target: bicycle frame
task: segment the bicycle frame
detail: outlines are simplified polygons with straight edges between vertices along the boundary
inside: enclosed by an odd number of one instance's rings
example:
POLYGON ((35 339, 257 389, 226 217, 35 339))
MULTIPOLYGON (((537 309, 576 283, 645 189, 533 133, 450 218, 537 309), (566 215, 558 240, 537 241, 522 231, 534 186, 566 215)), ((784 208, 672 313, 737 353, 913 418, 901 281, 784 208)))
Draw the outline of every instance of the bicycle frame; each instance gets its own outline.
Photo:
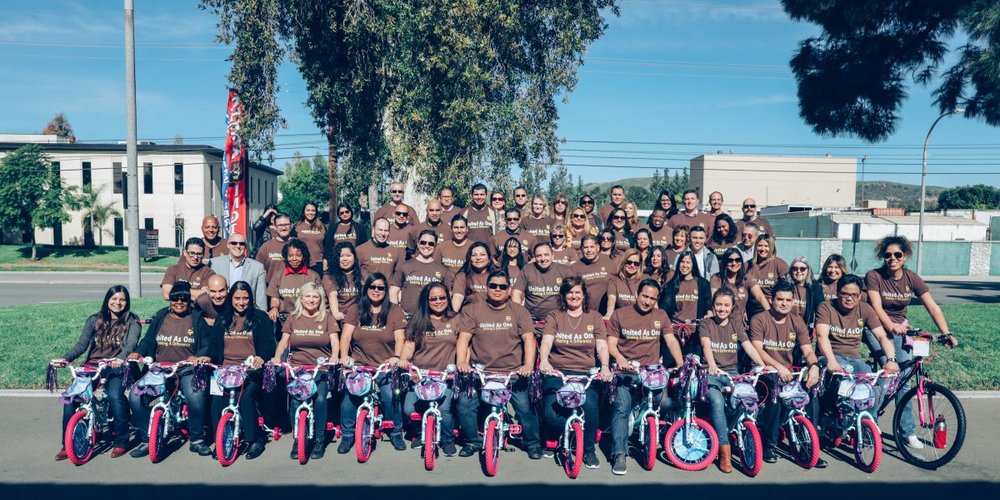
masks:
POLYGON ((69 370, 72 376, 71 381, 80 378, 87 378, 92 385, 94 380, 98 381, 97 386, 92 389, 92 394, 85 400, 76 406, 76 412, 83 411, 87 413, 88 435, 92 435, 95 431, 95 426, 100 426, 102 433, 113 418, 108 411, 106 397, 103 391, 99 394, 97 389, 103 389, 106 379, 100 375, 112 359, 104 359, 99 362, 96 367, 81 366, 75 367, 66 364, 65 368, 69 370))
MULTIPOLYGON (((423 400, 428 402, 428 408, 421 414, 421 442, 424 442, 428 432, 426 427, 427 417, 432 414, 435 418, 435 422, 434 429, 430 430, 432 439, 435 446, 440 443, 441 431, 441 412, 439 408, 439 402, 443 397, 431 400, 423 400)), ((447 380, 453 377, 455 369, 453 365, 449 365, 444 372, 429 370, 423 370, 411 364, 409 370, 410 374, 420 380, 433 377, 438 377, 442 380, 447 380)))
MULTIPOLYGON (((490 420, 497 421, 501 436, 503 437, 502 442, 497 445, 504 450, 507 446, 507 442, 513 428, 513 425, 507 421, 506 408, 507 401, 503 406, 491 405, 491 411, 485 418, 482 429, 483 435, 483 447, 485 448, 490 420)), ((487 372, 481 366, 477 365, 475 371, 480 379, 481 387, 486 384, 487 379, 502 381, 507 388, 510 389, 512 378, 518 374, 517 370, 506 373, 487 372)))
MULTIPOLYGON (((739 412, 735 417, 735 422, 728 431, 740 434, 745 428, 743 421, 748 420, 755 424, 759 409, 763 403, 759 400, 756 405, 751 408, 741 399, 738 405, 735 409, 739 412)), ((723 371, 721 376, 730 380, 732 384, 728 392, 730 392, 735 389, 735 384, 740 383, 746 383, 756 387, 759 377, 765 372, 761 371, 758 371, 745 374, 731 375, 723 371)), ((727 401, 727 407, 731 405, 727 401)))
MULTIPOLYGON (((570 449, 571 432, 573 423, 578 423, 582 428, 584 424, 583 413, 581 407, 570 408, 571 412, 564 425, 564 431, 562 437, 562 449, 566 450, 570 449)), ((584 383, 583 391, 586 392, 589 388, 593 381, 599 377, 599 374, 593 369, 591 375, 568 376, 558 371, 549 374, 560 378, 564 386, 572 382, 584 383)))
MULTIPOLYGON (((149 413, 154 414, 157 409, 162 409, 166 416, 162 430, 162 435, 165 437, 169 436, 172 425, 178 425, 188 419, 179 409, 175 410, 175 406, 182 407, 185 402, 183 394, 180 390, 179 384, 176 383, 168 398, 166 394, 155 397, 149 413), (174 405, 174 397, 180 397, 180 405, 174 405)), ((193 363, 184 361, 175 363, 162 363, 152 362, 149 357, 137 360, 129 360, 130 363, 142 363, 149 364, 151 369, 156 368, 162 370, 164 374, 164 381, 168 380, 176 375, 176 372, 183 367, 193 365, 193 363)), ((152 434, 153 418, 148 422, 147 437, 152 434)))
MULTIPOLYGON (((880 405, 877 414, 880 416, 884 414, 890 402, 901 387, 905 387, 913 378, 917 378, 917 392, 918 396, 915 400, 918 407, 918 426, 925 427, 933 424, 934 413, 933 408, 927 408, 928 404, 924 395, 924 384, 934 381, 925 370, 923 356, 914 356, 911 360, 905 363, 906 367, 900 366, 900 372, 889 391, 888 389, 880 405)), ((939 336, 935 338, 931 335, 925 333, 918 329, 912 329, 903 334, 909 337, 915 337, 942 343, 946 340, 946 336, 939 336)))
MULTIPOLYGON (((317 364, 312 366, 304 365, 298 367, 298 370, 289 363, 280 363, 286 372, 288 382, 298 379, 306 374, 311 374, 313 381, 322 368, 337 365, 326 363, 326 358, 320 357, 317 364)), ((310 440, 314 438, 314 419, 313 406, 316 395, 314 394, 303 400, 299 400, 293 396, 289 395, 293 400, 299 401, 299 404, 295 411, 295 415, 304 410, 308 413, 308 425, 306 437, 310 440)), ((292 432, 292 436, 298 436, 298 427, 299 423, 297 418, 293 418, 292 423, 293 427, 292 432)))
MULTIPOLYGON (((839 414, 837 420, 838 431, 840 436, 847 436, 851 431, 860 432, 862 425, 862 421, 867 418, 871 420, 877 424, 877 420, 869 410, 858 409, 849 403, 851 395, 843 396, 838 393, 836 408, 839 414), (843 425, 849 421, 851 425, 843 425)), ((878 379, 884 376, 884 369, 871 373, 855 375, 847 372, 837 373, 833 375, 841 377, 840 382, 848 381, 852 382, 852 387, 857 384, 859 380, 870 380, 876 389, 878 386, 878 379)), ((888 399, 889 392, 883 393, 883 399, 888 399)), ((824 425, 824 430, 827 430, 824 425)))
MULTIPOLYGON (((700 357, 693 355, 688 355, 685 361, 684 367, 690 372, 686 380, 678 380, 678 384, 680 384, 682 389, 681 391, 684 404, 681 417, 684 421, 685 428, 691 428, 695 414, 694 408, 692 402, 698 397, 699 385, 699 373, 700 357)), ((685 443, 688 445, 694 445, 694 435, 690 432, 684 432, 685 443)))
POLYGON ((361 404, 357 407, 356 415, 360 415, 363 410, 368 410, 370 415, 372 415, 369 427, 370 435, 377 439, 381 438, 381 433, 383 418, 381 411, 381 404, 378 387, 376 379, 379 374, 386 373, 391 369, 390 365, 384 363, 375 368, 358 365, 354 365, 344 368, 344 377, 352 371, 367 371, 372 373, 371 381, 369 385, 368 392, 364 395, 361 404))
MULTIPOLYGON (((790 430, 794 424, 794 420, 796 416, 801 416, 809 419, 807 412, 802 408, 795 408, 787 405, 790 409, 784 423, 790 430)), ((797 379, 799 384, 803 384, 808 373, 808 368, 804 368, 790 373, 797 379)), ((789 431, 789 439, 792 444, 797 445, 801 444, 798 437, 795 433, 789 431)), ((774 370, 765 370, 765 373, 778 373, 774 370)), ((780 399, 780 395, 776 394, 775 397, 780 399)))

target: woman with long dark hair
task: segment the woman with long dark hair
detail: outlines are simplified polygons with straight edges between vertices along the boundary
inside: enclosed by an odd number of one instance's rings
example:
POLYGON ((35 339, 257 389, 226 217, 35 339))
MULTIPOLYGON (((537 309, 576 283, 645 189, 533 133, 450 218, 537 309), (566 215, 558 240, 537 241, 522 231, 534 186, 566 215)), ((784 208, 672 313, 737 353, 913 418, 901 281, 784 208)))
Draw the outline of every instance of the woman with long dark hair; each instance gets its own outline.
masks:
POLYGON ((464 305, 482 300, 486 297, 488 276, 493 270, 497 269, 493 264, 490 254, 489 246, 482 242, 474 242, 469 246, 465 263, 462 268, 456 275, 454 281, 454 287, 452 291, 452 306, 454 311, 460 311, 464 305))
POLYGON ((635 232, 633 238, 633 248, 639 251, 640 257, 644 262, 647 258, 652 245, 652 238, 650 230, 644 227, 635 232))
POLYGON ((666 215, 665 219, 668 221, 679 212, 674 201, 674 194, 666 190, 662 190, 659 194, 657 199, 656 206, 666 211, 666 215))
POLYGON ((346 241, 337 244, 332 253, 334 260, 329 263, 327 271, 322 280, 323 289, 328 293, 329 307, 334 318, 338 321, 343 321, 350 309, 356 306, 358 296, 363 285, 362 275, 355 247, 346 241))
MULTIPOLYGON (((376 367, 384 363, 394 367, 399 363, 402 353, 406 323, 402 308, 394 306, 388 299, 388 280, 383 274, 376 272, 367 276, 355 313, 345 319, 340 342, 340 359, 342 364, 349 366, 356 362, 371 367, 376 367)), ((394 448, 400 451, 406 449, 402 436, 402 425, 399 405, 394 401, 390 374, 382 373, 375 379, 379 386, 383 410, 386 420, 395 423, 388 435, 394 448)), ((345 393, 341 403, 342 439, 337 450, 340 455, 350 451, 354 444, 357 408, 362 399, 345 393)))
POLYGON ((309 254, 311 258, 306 264, 318 274, 323 273, 322 263, 324 244, 326 233, 326 227, 319 218, 319 214, 318 205, 310 201, 305 203, 302 214, 302 218, 294 227, 295 232, 298 239, 306 243, 309 249, 309 254))
POLYGON ((646 278, 653 279, 661 286, 669 280, 670 274, 670 266, 667 260, 665 248, 659 246, 653 246, 650 250, 644 262, 643 273, 646 278))
POLYGON ((680 225, 673 228, 672 241, 672 245, 666 248, 666 253, 667 263, 672 271, 676 268, 676 260, 678 255, 689 248, 690 244, 690 228, 685 225, 680 225))
MULTIPOLYGON (((822 300, 835 300, 838 298, 837 289, 837 282, 843 276, 849 274, 847 262, 843 256, 838 254, 832 254, 825 259, 821 269, 819 278, 814 285, 814 293, 822 297, 822 300)), ((867 302, 867 295, 862 295, 863 300, 867 302)))
POLYGON ((725 212, 716 216, 713 230, 710 232, 711 236, 706 245, 716 256, 721 258, 727 249, 736 246, 738 242, 736 225, 732 218, 725 212))
MULTIPOLYGON (((449 291, 446 285, 440 282, 434 282, 424 287, 420 292, 417 310, 407 325, 400 365, 407 368, 411 363, 421 369, 444 372, 450 365, 456 365, 456 347, 459 332, 449 305, 449 291)), ((454 436, 455 423, 452 408, 452 385, 449 381, 438 407, 441 413, 441 432, 440 439, 441 449, 445 456, 452 456, 457 452, 454 436)), ((403 415, 408 415, 417 411, 418 399, 417 394, 411 389, 404 398, 403 415)))
MULTIPOLYGON (((127 287, 120 285, 114 285, 106 292, 100 311, 90 316, 86 321, 78 341, 68 352, 51 363, 57 367, 63 367, 86 352, 85 365, 95 365, 104 359, 114 358, 100 376, 105 379, 105 392, 108 396, 111 410, 114 417, 112 458, 116 458, 126 453, 129 442, 129 405, 124 393, 123 382, 126 356, 135 349, 141 332, 141 328, 138 317, 130 311, 130 297, 127 287)), ((63 417, 59 437, 62 445, 66 427, 76 408, 71 402, 63 405, 63 417)), ((54 460, 64 460, 69 457, 63 447, 54 460)))
POLYGON ((368 241, 368 235, 363 226, 354 221, 354 210, 347 204, 342 202, 337 205, 337 216, 336 223, 330 225, 325 234, 323 255, 325 262, 324 270, 328 270, 337 265, 338 255, 335 247, 341 243, 349 243, 356 247, 368 241))
POLYGON ((504 270, 508 273, 510 286, 514 287, 521 278, 526 259, 524 253, 520 240, 515 237, 511 237, 504 242, 501 255, 499 257, 498 268, 504 270))
MULTIPOLYGON (((669 316, 674 323, 693 323, 703 319, 711 308, 711 291, 709 282, 700 276, 693 252, 686 250, 679 255, 677 261, 677 267, 672 277, 664 287, 659 302, 660 306, 669 316)), ((685 353, 700 353, 700 341, 692 336, 682 345, 685 353)))
POLYGON ((733 292, 734 303, 729 316, 735 320, 747 325, 750 318, 746 318, 746 307, 749 297, 753 296, 769 310, 770 306, 758 284, 747 279, 741 252, 736 248, 731 247, 725 251, 720 259, 721 263, 719 272, 712 276, 710 282, 711 291, 713 295, 722 288, 726 288, 733 292))
POLYGON ((615 250, 620 252, 632 247, 633 229, 631 225, 626 211, 622 207, 611 211, 605 224, 605 229, 601 233, 610 232, 614 237, 613 241, 615 250))

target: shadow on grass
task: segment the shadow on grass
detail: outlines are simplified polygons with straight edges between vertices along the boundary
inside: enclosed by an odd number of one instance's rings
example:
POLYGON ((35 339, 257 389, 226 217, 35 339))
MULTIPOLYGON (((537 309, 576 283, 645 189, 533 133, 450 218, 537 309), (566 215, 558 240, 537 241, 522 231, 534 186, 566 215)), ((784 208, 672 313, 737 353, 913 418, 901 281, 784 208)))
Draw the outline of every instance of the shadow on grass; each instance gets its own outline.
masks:
MULTIPOLYGON (((38 245, 36 254, 37 258, 36 262, 41 264, 44 259, 52 259, 75 258, 84 259, 116 254, 123 254, 127 251, 127 247, 106 246, 100 247, 87 247, 38 245)), ((161 249, 158 257, 142 260, 146 264, 162 263, 166 265, 171 265, 170 259, 175 259, 179 256, 174 252, 164 251, 170 249, 161 249)), ((32 251, 30 245, 18 248, 17 253, 22 259, 30 260, 32 251)))

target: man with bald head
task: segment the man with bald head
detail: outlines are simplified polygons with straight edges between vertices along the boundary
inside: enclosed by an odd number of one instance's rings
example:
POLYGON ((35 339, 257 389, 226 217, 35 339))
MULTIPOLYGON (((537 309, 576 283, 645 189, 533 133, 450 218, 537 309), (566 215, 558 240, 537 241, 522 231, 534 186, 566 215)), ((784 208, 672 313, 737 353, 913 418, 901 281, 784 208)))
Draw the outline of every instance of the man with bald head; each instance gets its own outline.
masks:
POLYGON ((213 215, 204 216, 201 227, 202 238, 205 243, 205 257, 206 261, 214 257, 228 254, 229 252, 226 238, 220 236, 220 224, 218 218, 213 215))
POLYGON ((416 252, 416 248, 420 232, 430 229, 436 233, 439 245, 451 239, 451 230, 449 224, 444 220, 443 216, 444 212, 442 202, 437 198, 431 198, 427 204, 425 221, 411 226, 407 248, 410 253, 416 252))
POLYGON ((743 227, 749 222, 755 223, 758 227, 760 233, 766 233, 770 235, 774 235, 773 227, 763 218, 758 215, 758 207, 756 201, 752 198, 748 198, 743 201, 742 209, 743 218, 737 221, 737 231, 742 231, 743 227))
POLYGON ((228 283, 226 278, 218 274, 214 274, 208 279, 206 287, 208 291, 198 297, 194 302, 195 307, 202 311, 202 314, 209 326, 213 326, 215 319, 224 308, 228 295, 228 283))
MULTIPOLYGON (((404 187, 403 183, 397 181, 390 184, 390 202, 379 208, 375 213, 373 219, 385 218, 389 221, 394 221, 394 215, 397 210, 402 207, 408 212, 407 223, 411 225, 419 221, 416 210, 403 202, 404 192, 404 187)), ((404 210, 398 210, 401 212, 404 210)))
POLYGON ((263 264, 247 257, 247 237, 241 233, 234 232, 227 241, 228 255, 220 255, 209 260, 208 264, 216 274, 224 277, 227 283, 235 283, 240 280, 249 284, 254 293, 254 299, 260 309, 265 309, 267 304, 266 293, 267 286, 266 277, 266 270, 263 264))
POLYGON ((391 246, 388 241, 390 230, 390 222, 384 218, 378 218, 373 224, 372 239, 361 245, 356 250, 360 267, 364 278, 373 273, 377 272, 381 273, 388 279, 393 273, 397 264, 401 263, 405 258, 405 249, 391 246))

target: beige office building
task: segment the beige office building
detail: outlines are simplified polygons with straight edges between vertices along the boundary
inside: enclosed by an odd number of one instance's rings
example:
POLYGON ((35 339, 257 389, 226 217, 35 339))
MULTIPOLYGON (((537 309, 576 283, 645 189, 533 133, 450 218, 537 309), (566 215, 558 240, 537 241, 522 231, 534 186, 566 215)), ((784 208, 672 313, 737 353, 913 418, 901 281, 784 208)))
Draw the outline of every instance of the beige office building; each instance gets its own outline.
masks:
POLYGON ((710 192, 719 191, 724 195, 724 209, 731 214, 741 215, 741 203, 746 198, 755 198, 759 207, 779 205, 807 205, 817 207, 830 207, 845 208, 853 206, 855 201, 857 162, 855 158, 833 157, 741 155, 733 154, 701 155, 690 160, 689 174, 691 187, 698 190, 706 206, 710 192))

